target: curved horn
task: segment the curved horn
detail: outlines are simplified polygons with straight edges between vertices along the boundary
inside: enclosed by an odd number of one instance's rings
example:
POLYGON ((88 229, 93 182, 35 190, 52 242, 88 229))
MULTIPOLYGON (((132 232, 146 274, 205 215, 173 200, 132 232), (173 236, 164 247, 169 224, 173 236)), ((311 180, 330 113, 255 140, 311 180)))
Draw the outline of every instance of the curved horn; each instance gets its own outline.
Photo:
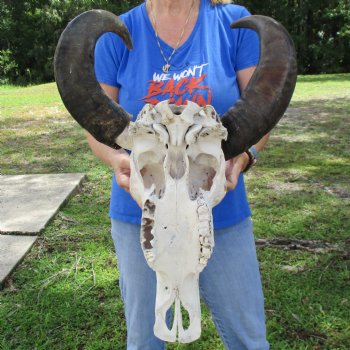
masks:
POLYGON ((259 63, 248 85, 241 95, 241 99, 222 116, 222 122, 228 131, 228 139, 222 145, 226 160, 229 159, 245 151, 251 146, 256 143, 275 126, 284 113, 290 101, 294 91, 297 75, 297 71, 296 54, 292 40, 287 31, 283 26, 271 18, 263 16, 249 16, 232 23, 231 28, 237 28, 242 27, 256 30, 260 38, 260 58, 259 63))
POLYGON ((103 10, 92 10, 83 13, 71 21, 61 35, 56 49, 54 61, 55 79, 62 99, 67 109, 76 121, 99 141, 114 148, 119 148, 115 142, 116 138, 127 126, 131 118, 129 114, 119 105, 106 95, 96 80, 94 69, 94 51, 96 42, 101 35, 106 32, 114 32, 122 39, 129 49, 132 49, 132 42, 127 28, 119 18, 111 13, 103 10))

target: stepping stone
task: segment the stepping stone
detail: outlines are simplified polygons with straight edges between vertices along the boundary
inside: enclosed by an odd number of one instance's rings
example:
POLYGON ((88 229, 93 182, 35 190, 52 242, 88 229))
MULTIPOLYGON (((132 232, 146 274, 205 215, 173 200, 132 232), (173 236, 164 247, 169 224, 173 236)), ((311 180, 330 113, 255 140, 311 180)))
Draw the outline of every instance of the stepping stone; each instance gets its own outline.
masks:
POLYGON ((38 236, 18 236, 0 235, 0 286, 1 286, 6 277, 9 275, 22 260, 26 254, 30 249, 36 240, 38 236))
POLYGON ((46 174, 42 175, 18 175, 14 176, 0 175, 0 234, 18 234, 31 235, 36 234, 42 231, 50 220, 57 212, 59 209, 78 188, 85 176, 84 174, 46 174))

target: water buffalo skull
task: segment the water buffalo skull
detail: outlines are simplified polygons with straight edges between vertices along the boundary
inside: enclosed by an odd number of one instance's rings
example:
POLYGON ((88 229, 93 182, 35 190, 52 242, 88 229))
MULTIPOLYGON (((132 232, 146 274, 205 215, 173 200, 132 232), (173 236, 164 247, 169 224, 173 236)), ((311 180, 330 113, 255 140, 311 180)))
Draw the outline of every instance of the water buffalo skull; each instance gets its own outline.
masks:
POLYGON ((143 209, 141 229, 141 246, 148 264, 157 274, 156 318, 154 332, 157 337, 167 341, 190 342, 199 337, 201 332, 200 319, 200 304, 198 280, 199 274, 206 265, 214 245, 212 217, 212 207, 221 201, 225 194, 225 161, 221 143, 227 136, 227 131, 222 125, 215 111, 211 106, 201 107, 191 101, 185 106, 169 105, 168 101, 164 101, 154 106, 147 104, 139 114, 136 121, 117 139, 118 144, 131 149, 131 193, 143 209), (170 331, 166 324, 166 312, 174 305, 174 322, 170 331), (187 329, 183 328, 181 306, 186 310, 189 316, 189 325, 187 329))
POLYGON ((132 42, 127 28, 117 17, 107 11, 96 10, 86 12, 74 19, 61 35, 55 54, 55 77, 63 102, 76 121, 99 141, 111 147, 131 149, 131 192, 143 210, 141 230, 141 246, 148 264, 157 272, 156 322, 154 327, 155 335, 166 341, 190 342, 200 337, 200 309, 198 285, 198 276, 210 257, 214 244, 211 209, 225 196, 225 161, 245 151, 273 128, 282 116, 290 101, 295 87, 297 73, 294 46, 286 30, 278 23, 270 18, 262 16, 252 16, 243 18, 233 24, 232 28, 244 27, 256 30, 259 34, 261 51, 259 63, 248 85, 238 102, 219 118, 212 106, 201 107, 189 101, 186 106, 174 106, 165 101, 155 106, 146 105, 132 124, 130 116, 122 107, 107 96, 96 81, 94 70, 94 50, 97 39, 105 32, 114 32, 122 38, 128 48, 132 49, 132 42), (166 311, 175 303, 173 326, 169 330, 165 322, 166 311), (181 306, 189 313, 189 327, 184 329, 182 321, 181 306))

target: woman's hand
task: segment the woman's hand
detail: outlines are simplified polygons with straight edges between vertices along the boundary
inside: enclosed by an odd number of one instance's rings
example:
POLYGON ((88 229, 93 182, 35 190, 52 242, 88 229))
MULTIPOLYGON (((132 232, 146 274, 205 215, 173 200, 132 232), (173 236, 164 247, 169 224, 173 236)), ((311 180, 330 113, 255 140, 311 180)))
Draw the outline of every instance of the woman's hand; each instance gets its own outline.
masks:
POLYGON ((130 157, 128 153, 124 151, 119 151, 118 154, 113 163, 113 169, 116 176, 116 181, 119 186, 122 187, 125 191, 130 192, 130 157))
POLYGON ((240 173, 244 170, 247 165, 249 161, 249 156, 245 153, 243 153, 227 161, 226 162, 226 167, 225 171, 226 179, 226 185, 227 191, 231 191, 232 190, 236 187, 240 173))
MULTIPOLYGON (((115 158, 112 166, 116 177, 116 181, 119 186, 132 195, 133 198, 142 210, 143 205, 142 205, 140 197, 134 197, 130 192, 130 173, 131 175, 130 166, 130 155, 124 150, 117 150, 118 154, 115 158)), ((143 171, 141 169, 141 175, 143 175, 143 171)))

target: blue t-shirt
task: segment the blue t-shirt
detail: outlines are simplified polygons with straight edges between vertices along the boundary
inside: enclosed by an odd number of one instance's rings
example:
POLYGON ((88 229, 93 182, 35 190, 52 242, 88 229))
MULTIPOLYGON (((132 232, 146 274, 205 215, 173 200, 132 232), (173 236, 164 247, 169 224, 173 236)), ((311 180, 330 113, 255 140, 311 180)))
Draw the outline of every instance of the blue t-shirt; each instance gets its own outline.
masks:
MULTIPOLYGON (((161 71, 165 63, 158 46, 154 30, 146 11, 145 2, 120 17, 129 29, 133 42, 134 49, 130 52, 115 33, 106 33, 98 41, 95 51, 95 73, 98 81, 119 88, 119 104, 136 119, 138 113, 146 103, 156 104, 163 100, 169 99, 171 103, 184 104, 190 100, 202 105, 213 105, 219 115, 228 110, 240 97, 236 74, 237 71, 256 65, 259 59, 259 44, 258 37, 254 31, 246 29, 231 29, 230 25, 233 21, 250 14, 244 7, 232 4, 212 6, 209 0, 201 0, 197 22, 190 36, 176 51, 171 61, 171 67, 168 73, 161 71)), ((236 224, 251 215, 246 196, 243 175, 241 174, 236 188, 232 191, 228 192, 222 202, 213 209, 214 227, 221 228, 236 224)), ((141 220, 141 210, 128 193, 118 186, 113 176, 110 210, 110 217, 123 221, 140 224, 141 220)), ((169 57, 174 49, 159 38, 165 57, 169 57)))

